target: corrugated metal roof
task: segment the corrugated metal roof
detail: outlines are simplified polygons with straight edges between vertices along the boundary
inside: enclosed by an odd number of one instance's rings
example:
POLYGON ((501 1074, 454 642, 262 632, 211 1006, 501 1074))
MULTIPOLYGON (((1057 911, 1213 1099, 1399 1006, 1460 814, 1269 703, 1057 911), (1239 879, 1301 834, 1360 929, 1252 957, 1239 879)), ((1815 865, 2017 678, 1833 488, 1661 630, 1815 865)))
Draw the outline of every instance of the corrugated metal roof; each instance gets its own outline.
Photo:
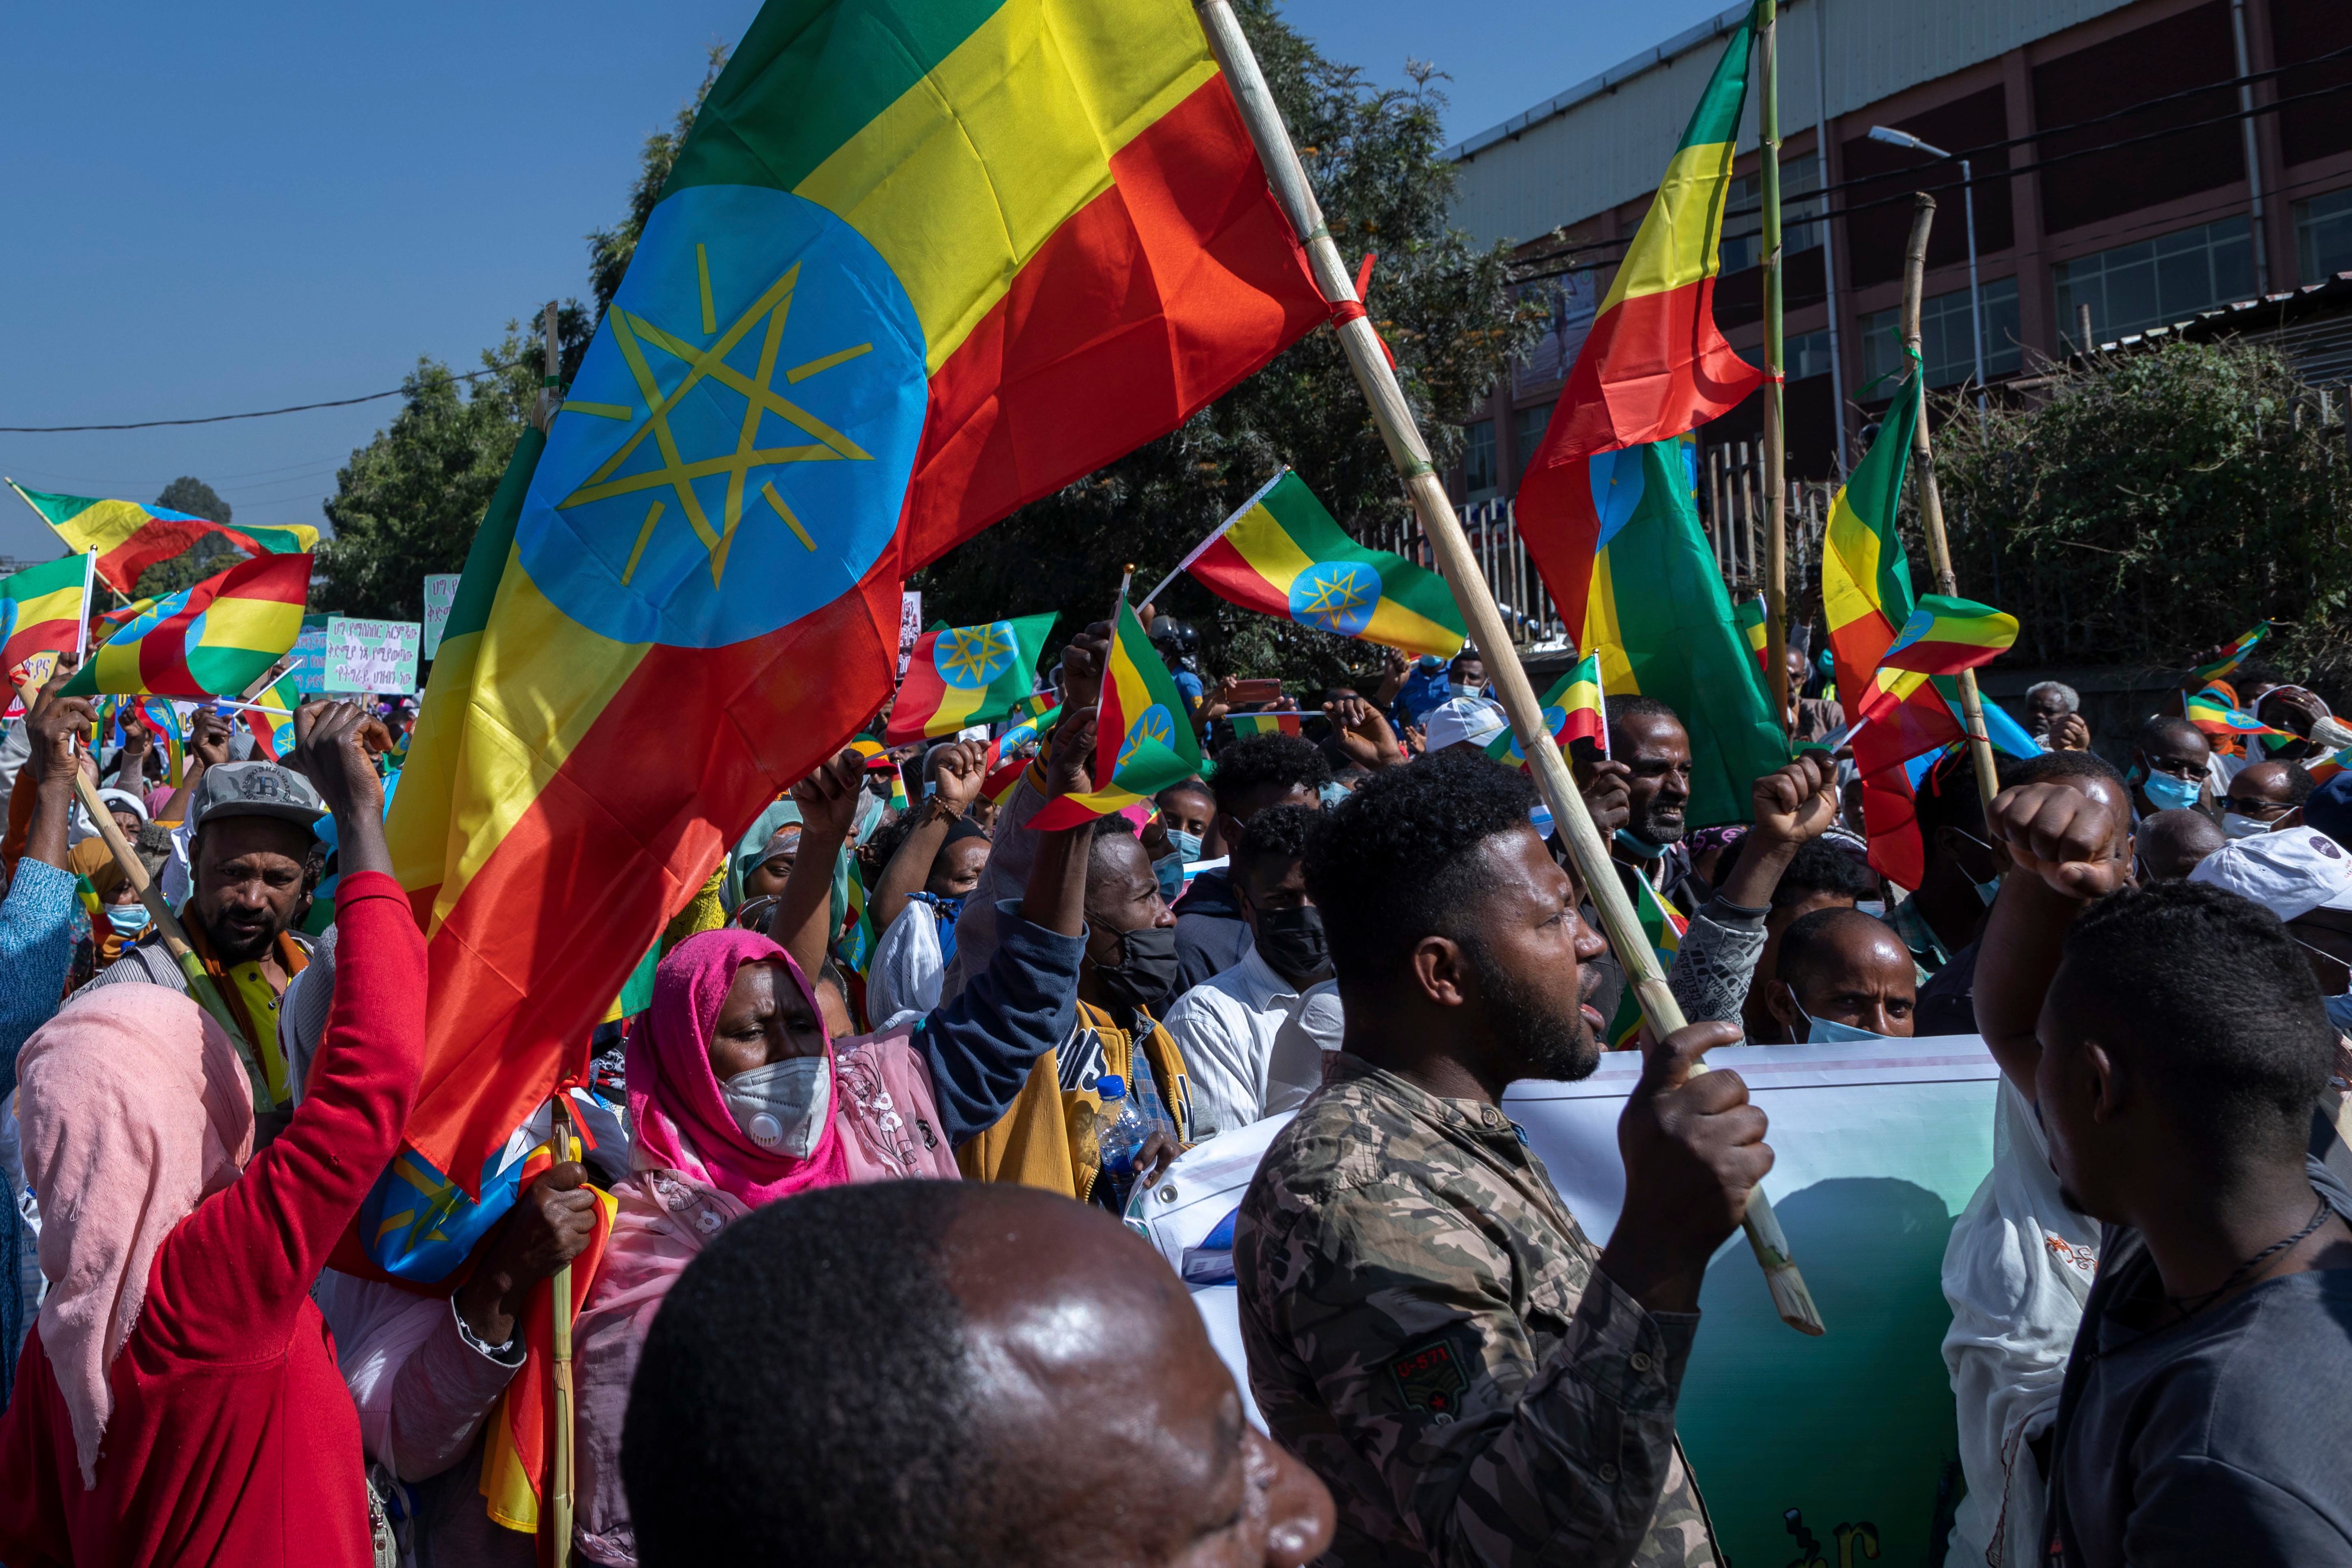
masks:
MULTIPOLYGON (((1727 37, 1748 12, 1737 4, 1713 18, 1447 150, 1459 164, 1454 221, 1482 242, 1525 239, 1652 192, 1727 37)), ((1813 124, 1818 99, 1815 28, 1822 26, 1829 115, 1850 113, 1920 83, 1937 79, 2132 3, 2128 0, 1973 0, 1959 5, 1923 5, 1917 0, 1800 0, 1780 10, 1782 133, 1813 124)), ((1740 142, 1752 148, 1756 135, 1756 95, 1751 87, 1740 142)))

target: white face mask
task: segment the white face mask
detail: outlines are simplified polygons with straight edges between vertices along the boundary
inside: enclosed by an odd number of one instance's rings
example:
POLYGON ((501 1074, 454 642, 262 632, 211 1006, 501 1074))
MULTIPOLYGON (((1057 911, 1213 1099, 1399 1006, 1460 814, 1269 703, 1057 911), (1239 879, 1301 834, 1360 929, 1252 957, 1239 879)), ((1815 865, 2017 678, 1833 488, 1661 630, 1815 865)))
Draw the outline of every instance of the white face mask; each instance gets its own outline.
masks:
POLYGON ((751 1068, 720 1084, 722 1097, 741 1130, 762 1150, 800 1159, 809 1158, 818 1142, 830 1110, 832 1077, 825 1056, 792 1058, 751 1068))
POLYGON ((2273 831, 2276 824, 2237 813, 2225 811, 2221 816, 2221 825, 2227 837, 2233 840, 2265 835, 2273 831))

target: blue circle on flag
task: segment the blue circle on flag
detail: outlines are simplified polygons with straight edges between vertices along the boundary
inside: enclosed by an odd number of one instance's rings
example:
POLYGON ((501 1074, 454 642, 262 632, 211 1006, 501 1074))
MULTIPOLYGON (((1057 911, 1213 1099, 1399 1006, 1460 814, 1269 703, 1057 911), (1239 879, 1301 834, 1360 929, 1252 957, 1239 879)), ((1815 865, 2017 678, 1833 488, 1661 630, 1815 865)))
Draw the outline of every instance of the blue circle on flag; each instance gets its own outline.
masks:
POLYGON ((1343 636, 1359 636, 1369 625, 1381 598, 1381 585, 1378 574, 1366 563, 1340 561, 1317 563, 1297 575, 1288 591, 1288 609, 1295 621, 1343 636))
POLYGON ((1123 740, 1114 768, 1125 768, 1141 743, 1151 742, 1173 750, 1173 721, 1170 711, 1163 704, 1154 703, 1141 713, 1129 727, 1123 740))
POLYGON ((940 631, 934 641, 932 658, 935 668, 948 688, 961 689, 985 689, 1010 668, 1019 649, 1012 622, 999 621, 980 626, 952 628, 940 631))
POLYGON ((924 333, 902 286, 874 247, 831 212, 786 191, 736 185, 691 186, 665 199, 648 218, 629 269, 593 341, 540 458, 516 528, 520 563, 552 605, 592 631, 620 642, 715 648, 773 632, 848 593, 883 554, 896 533, 929 400, 924 333))
POLYGON ((1927 609, 1915 609, 1895 638, 1880 657, 1882 661, 1887 656, 1907 647, 1922 639, 1935 624, 1935 615, 1927 609))

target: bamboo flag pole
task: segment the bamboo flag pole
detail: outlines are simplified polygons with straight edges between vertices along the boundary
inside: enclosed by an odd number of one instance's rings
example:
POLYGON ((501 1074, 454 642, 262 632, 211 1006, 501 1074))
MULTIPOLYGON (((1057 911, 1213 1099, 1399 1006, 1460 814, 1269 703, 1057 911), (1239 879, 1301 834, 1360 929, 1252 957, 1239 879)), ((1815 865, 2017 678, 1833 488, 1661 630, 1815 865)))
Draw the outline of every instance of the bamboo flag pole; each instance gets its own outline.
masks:
MULTIPOLYGON (((256 1113, 267 1113, 277 1108, 255 1053, 187 938, 184 929, 148 875, 143 866, 77 760, 74 774, 77 795, 126 878, 158 926, 163 946, 188 982, 191 995, 225 1029, 249 1077, 256 1113)), ((28 684, 16 688, 29 721, 37 695, 28 684)))
MULTIPOLYGON (((1926 251, 1937 205, 1931 195, 1922 192, 1915 195, 1915 211, 1906 254, 1902 318, 1904 340, 1916 367, 1917 404, 1914 439, 1920 510, 1938 592, 1951 597, 1957 594, 1934 467, 1921 353, 1921 310, 1926 251)), ((1986 728, 1974 669, 1962 669, 1957 676, 1965 726, 1979 798, 1988 815, 1999 788, 1994 758, 1986 728)))
MULTIPOLYGON (((1664 1036, 1685 1022, 1551 732, 1542 721, 1541 708, 1429 456, 1380 340, 1363 310, 1258 64, 1227 0, 1196 0, 1194 6, 1276 197, 1303 247, 1361 391, 1432 546, 1433 553, 1479 649, 1557 828, 1565 836, 1612 944, 1654 1031, 1664 1036)), ((1760 1187, 1751 1191, 1744 1225, 1781 1319, 1808 1334, 1822 1332, 1822 1322, 1768 1199, 1760 1187)))
POLYGON ((1790 696, 1786 658, 1787 579, 1782 245, 1779 153, 1776 0, 1759 0, 1759 24, 1756 34, 1760 89, 1759 101, 1762 220, 1765 371, 1763 416, 1767 540, 1767 681, 1779 714, 1788 714, 1790 696))
MULTIPOLYGON (((572 1264, 568 1260, 558 1268, 551 1280, 551 1372, 554 1430, 549 1489, 554 1568, 568 1568, 573 1535, 576 1413, 572 1357, 572 1264)), ((551 1102, 550 1148, 563 1161, 572 1158, 572 1140, 562 1090, 559 1088, 551 1102)))

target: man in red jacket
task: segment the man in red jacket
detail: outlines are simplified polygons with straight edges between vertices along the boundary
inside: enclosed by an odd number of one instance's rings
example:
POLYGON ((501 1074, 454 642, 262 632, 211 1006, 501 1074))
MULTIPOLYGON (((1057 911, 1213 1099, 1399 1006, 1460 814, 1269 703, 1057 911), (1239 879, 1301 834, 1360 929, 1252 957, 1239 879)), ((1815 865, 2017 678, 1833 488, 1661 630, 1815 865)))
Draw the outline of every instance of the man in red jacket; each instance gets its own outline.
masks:
POLYGON ((0 1559, 14 1567, 204 1563, 366 1568, 373 1559, 358 1423, 310 1288, 397 1142, 415 1093, 424 1039, 425 954, 382 836, 382 788, 359 736, 362 710, 337 702, 296 716, 300 763, 334 813, 344 862, 337 905, 341 973, 306 1095, 283 1136, 256 1154, 250 1089, 226 1035, 185 996, 162 986, 110 985, 77 997, 23 1047, 18 1100, 27 1173, 45 1215, 40 1259, 50 1284, 0 1431, 0 1559))

